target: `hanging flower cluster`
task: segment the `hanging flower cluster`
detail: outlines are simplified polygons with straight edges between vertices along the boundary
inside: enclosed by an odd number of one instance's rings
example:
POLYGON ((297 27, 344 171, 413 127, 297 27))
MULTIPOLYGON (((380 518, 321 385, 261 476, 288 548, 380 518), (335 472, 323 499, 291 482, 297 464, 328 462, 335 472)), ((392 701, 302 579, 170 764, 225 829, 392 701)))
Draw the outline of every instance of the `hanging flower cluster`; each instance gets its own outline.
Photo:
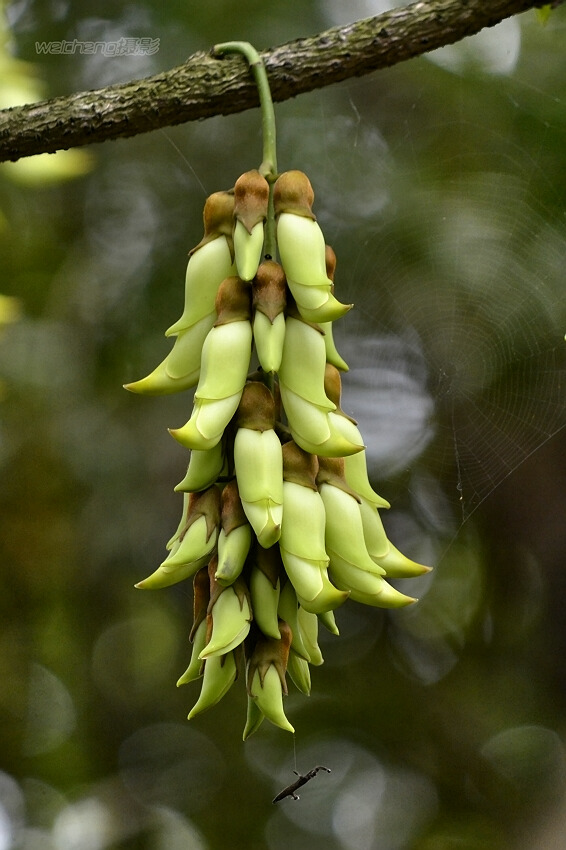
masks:
POLYGON ((245 664, 248 704, 245 740, 266 718, 283 729, 294 731, 283 710, 287 674, 301 692, 310 693, 310 666, 323 663, 318 641, 319 622, 338 635, 333 611, 349 598, 364 604, 388 608, 403 606, 415 601, 390 585, 386 579, 417 576, 428 570, 401 554, 387 538, 378 510, 390 506, 369 485, 363 439, 356 425, 340 408, 341 372, 349 369, 335 348, 331 324, 350 309, 334 297, 335 258, 312 212, 313 191, 307 176, 298 170, 281 174, 272 185, 256 170, 242 174, 231 191, 212 194, 204 208, 204 239, 191 251, 187 269, 183 315, 165 334, 177 337, 170 353, 151 374, 125 388, 147 395, 173 393, 195 387, 193 411, 187 423, 170 434, 191 453, 186 474, 175 490, 185 493, 181 523, 167 546, 170 553, 154 573, 136 585, 140 588, 163 588, 192 577, 195 590, 191 660, 178 685, 202 679, 201 693, 188 718, 219 702, 245 664), (280 263, 263 253, 266 220, 273 222, 280 263))

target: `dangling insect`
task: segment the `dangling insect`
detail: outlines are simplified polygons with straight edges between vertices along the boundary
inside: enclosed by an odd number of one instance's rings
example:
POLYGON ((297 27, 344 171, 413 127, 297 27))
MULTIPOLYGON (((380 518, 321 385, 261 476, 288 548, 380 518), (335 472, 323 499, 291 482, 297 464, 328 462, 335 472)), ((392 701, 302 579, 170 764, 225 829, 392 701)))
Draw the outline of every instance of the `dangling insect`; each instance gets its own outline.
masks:
POLYGON ((295 800, 300 800, 299 796, 295 792, 299 788, 308 782, 317 775, 318 772, 322 770, 328 773, 332 772, 329 768, 322 766, 317 766, 304 775, 299 774, 296 770, 292 771, 299 777, 295 781, 283 789, 272 801, 274 803, 278 802, 288 796, 290 796, 295 800))

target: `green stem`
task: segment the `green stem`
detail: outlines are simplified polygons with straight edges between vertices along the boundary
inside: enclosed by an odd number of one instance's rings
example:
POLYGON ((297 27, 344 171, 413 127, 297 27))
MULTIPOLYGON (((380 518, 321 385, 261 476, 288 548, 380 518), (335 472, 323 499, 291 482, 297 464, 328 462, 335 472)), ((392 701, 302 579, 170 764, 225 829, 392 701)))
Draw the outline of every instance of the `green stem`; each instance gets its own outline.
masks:
POLYGON ((264 229, 264 239, 263 254, 265 259, 270 258, 276 260, 277 243, 276 242, 276 226, 273 199, 273 183, 269 182, 269 193, 268 212, 264 229))
POLYGON ((259 169, 260 173, 271 183, 275 181, 277 174, 276 143, 276 134, 275 115, 269 83, 263 62, 259 54, 251 44, 247 42, 234 41, 216 45, 213 50, 214 55, 221 55, 231 53, 237 53, 244 56, 254 76, 258 92, 262 117, 263 149, 263 159, 259 169))
POLYGON ((273 204, 273 184, 277 177, 276 134, 275 113, 268 79, 264 64, 259 54, 251 44, 247 42, 234 41, 216 45, 213 50, 214 55, 222 55, 232 53, 243 55, 253 73, 258 92, 262 117, 263 157, 262 162, 258 170, 266 179, 270 186, 268 215, 265 224, 264 257, 276 258, 276 231, 273 204))

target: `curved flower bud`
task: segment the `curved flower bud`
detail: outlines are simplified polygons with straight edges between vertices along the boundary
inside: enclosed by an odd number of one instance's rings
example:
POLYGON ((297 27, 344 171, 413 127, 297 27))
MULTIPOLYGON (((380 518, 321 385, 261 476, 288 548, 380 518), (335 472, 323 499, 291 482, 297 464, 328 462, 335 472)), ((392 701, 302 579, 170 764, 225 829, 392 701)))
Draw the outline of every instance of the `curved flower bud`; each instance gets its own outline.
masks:
POLYGON ((252 734, 258 730, 265 717, 255 700, 248 695, 247 698, 247 713, 246 722, 243 734, 243 741, 246 741, 252 734))
POLYGON ((221 282, 236 271, 232 251, 232 237, 234 198, 230 192, 217 192, 210 196, 205 203, 203 216, 205 233, 200 243, 190 252, 185 281, 185 301, 182 316, 166 332, 166 336, 173 336, 193 325, 204 317, 214 312, 216 293, 221 282))
POLYGON ((201 375, 195 395, 195 399, 224 399, 242 390, 248 372, 251 353, 252 331, 250 321, 240 321, 213 327, 210 331, 203 345, 201 361, 201 375))
POLYGON ((258 627, 265 636, 277 639, 278 632, 278 618, 277 613, 279 598, 279 579, 275 587, 257 565, 252 564, 249 581, 253 612, 255 621, 258 627))
POLYGON ((328 396, 336 404, 336 415, 332 419, 333 427, 341 434, 342 438, 361 446, 361 450, 357 453, 349 455, 344 455, 344 476, 349 486, 361 497, 366 499, 379 508, 389 508, 390 504, 373 490, 369 482, 367 469, 366 454, 362 436, 354 421, 347 416, 340 408, 341 386, 341 379, 337 367, 329 363, 326 367, 325 378, 325 390, 328 396))
POLYGON ((189 665, 176 684, 177 687, 187 684, 203 676, 204 664, 200 657, 200 653, 204 648, 207 642, 207 626, 206 619, 200 623, 197 629, 193 640, 191 656, 189 665))
POLYGON ((208 537, 206 518, 200 517, 191 527, 178 547, 173 549, 171 554, 158 568, 155 572, 135 585, 139 589, 156 589, 170 586, 194 575, 201 567, 207 563, 216 544, 217 531, 208 537))
POLYGON ((282 312, 271 322, 264 313, 256 311, 253 321, 253 335, 259 362, 263 370, 267 373, 278 371, 280 367, 286 328, 285 316, 282 312))
POLYGON ((201 353, 205 339, 216 321, 216 312, 213 311, 189 327, 179 332, 172 349, 165 359, 146 377, 135 382, 124 384, 124 388, 129 391, 150 396, 154 395, 169 394, 186 390, 197 384, 200 375, 201 353))
MULTIPOLYGON (((324 339, 326 351, 326 358, 328 362, 341 371, 349 371, 348 365, 342 358, 337 350, 334 342, 332 322, 321 322, 320 326, 324 334, 324 339)), ((336 265, 336 256, 332 248, 326 244, 325 253, 326 270, 328 278, 333 282, 332 293, 334 293, 334 276, 336 265)))
MULTIPOLYGON (((285 384, 279 383, 281 399, 291 432, 299 434, 301 439, 294 440, 299 444, 303 441, 315 445, 323 444, 330 436, 330 430, 327 413, 329 408, 322 408, 290 390, 285 384)), ((310 452, 310 448, 304 450, 310 452)))
MULTIPOLYGON (((345 466, 345 478, 349 485, 362 497, 366 499, 376 507, 388 509, 391 505, 388 501, 375 492, 369 481, 365 446, 359 453, 350 455, 344 456, 345 466)), ((363 439, 356 425, 344 417, 336 417, 334 425, 343 438, 353 442, 358 440, 363 443, 363 439)))
POLYGON ((268 388, 258 382, 249 382, 244 389, 237 417, 238 428, 234 442, 234 464, 242 506, 260 544, 267 549, 279 539, 282 516, 282 476, 283 472, 281 444, 273 428, 274 420, 274 399, 268 388))
POLYGON ((357 568, 334 553, 331 562, 331 571, 333 580, 337 587, 349 591, 352 600, 375 607, 394 608, 406 606, 416 601, 414 598, 406 596, 395 589, 381 576, 357 568))
POLYGON ((362 496, 359 507, 362 519, 364 537, 368 552, 373 561, 384 571, 387 577, 396 578, 405 578, 416 577, 430 572, 431 568, 411 560, 401 553, 388 539, 380 516, 374 504, 362 496))
POLYGON ((221 399, 229 397, 243 388, 249 368, 252 341, 251 316, 251 303, 249 287, 238 277, 233 276, 225 279, 220 286, 215 303, 218 317, 214 326, 208 334, 204 342, 201 355, 201 372, 195 396, 196 399, 221 399))
POLYGON ((288 660, 287 671, 296 688, 309 697, 311 690, 311 680, 309 664, 306 660, 295 652, 291 646, 288 660))
POLYGON ((255 279, 252 284, 252 303, 254 311, 253 326, 254 339, 257 355, 262 369, 266 372, 278 371, 282 357, 285 333, 286 282, 282 267, 277 263, 271 260, 266 260, 259 266, 255 279))
POLYGON ((237 482, 233 480, 224 487, 222 494, 221 527, 218 539, 218 563, 215 578, 219 585, 226 586, 232 584, 241 573, 250 549, 252 541, 252 531, 244 512, 239 495, 237 482))
POLYGON ((177 429, 169 429, 169 433, 183 446, 192 450, 206 451, 215 447, 221 439, 225 429, 236 411, 241 397, 241 390, 233 395, 222 399, 196 399, 190 419, 185 425, 177 429))
POLYGON ((347 595, 339 592, 331 584, 327 575, 328 557, 324 544, 325 514, 324 505, 315 485, 312 464, 314 459, 302 455, 304 462, 303 469, 297 467, 301 458, 298 447, 291 443, 286 443, 284 449, 283 516, 279 546, 287 574, 295 589, 300 603, 307 610, 315 613, 336 608, 345 601, 347 595), (300 472, 304 473, 305 484, 296 483, 300 472))
POLYGON ((252 529, 246 520, 245 524, 233 529, 228 536, 223 529, 219 532, 218 543, 218 570, 216 574, 216 580, 223 586, 230 586, 241 573, 247 557, 252 541, 252 529))
POLYGON ((319 329, 301 320, 289 316, 286 321, 285 339, 281 363, 279 371, 279 382, 287 389, 323 409, 334 410, 336 405, 328 399, 324 389, 324 385, 326 362, 326 352, 323 335, 319 329))
POLYGON ((327 566, 323 563, 303 558, 282 550, 282 557, 288 577, 295 587, 299 603, 306 611, 316 614, 324 613, 330 610, 334 610, 345 602, 349 594, 347 588, 339 589, 331 582, 328 576, 327 566))
POLYGON ((340 305, 331 293, 332 281, 328 278, 326 269, 324 237, 311 208, 314 196, 310 182, 304 173, 296 170, 281 174, 274 185, 274 208, 277 221, 277 241, 282 265, 286 275, 288 285, 302 315, 310 321, 331 321, 348 311, 352 305, 340 305), (316 287, 317 293, 306 291, 312 287, 316 287), (321 301, 314 303, 310 300, 313 296, 321 301))
POLYGON ((217 565, 217 560, 212 559, 209 569, 212 581, 212 590, 208 613, 211 623, 211 631, 209 641, 198 656, 202 659, 223 655, 239 646, 248 635, 252 618, 252 613, 248 589, 241 577, 228 587, 223 587, 214 581, 214 575, 217 565))
POLYGON ((314 193, 308 177, 302 172, 295 170, 282 173, 275 182, 273 189, 274 210, 277 222, 277 241, 282 264, 287 278, 304 285, 332 285, 326 273, 324 237, 312 211, 314 193))
POLYGON ((197 702, 188 715, 189 720, 203 711, 217 704, 232 686, 237 676, 237 666, 233 650, 223 655, 210 657, 204 663, 203 681, 200 694, 197 702))
POLYGON ((387 577, 396 578, 407 578, 419 576, 431 571, 432 568, 413 561, 402 554, 394 545, 390 543, 389 550, 385 556, 375 559, 377 564, 385 570, 387 577))
POLYGON ((174 545, 178 542, 181 535, 184 531, 188 518, 190 506, 190 493, 183 493, 183 506, 181 516, 177 529, 166 544, 166 550, 170 552, 174 545))
POLYGON ((320 666, 323 662, 323 657, 318 642, 318 616, 299 606, 298 615, 298 620, 300 627, 304 645, 307 650, 309 657, 309 662, 315 666, 320 666))
POLYGON ((339 630, 336 624, 334 615, 332 611, 322 612, 317 615, 319 621, 332 635, 339 636, 339 630))
MULTIPOLYGON (((291 310, 295 307, 297 315, 301 317, 303 309, 316 311, 324 306, 328 300, 330 294, 330 290, 328 284, 311 286, 293 283, 293 290, 291 291, 292 301, 290 298, 291 310)), ((288 314, 292 315, 290 310, 288 314)))
POLYGON ((300 285, 291 280, 288 280, 288 285, 296 302, 299 311, 301 315, 306 321, 319 324, 324 323, 333 322, 345 315, 352 308, 353 304, 343 304, 336 299, 329 288, 317 287, 310 286, 310 287, 300 285), (307 293, 318 292, 317 301, 320 295, 324 294, 321 305, 315 307, 308 306, 308 302, 307 293))
POLYGON ((291 581, 284 581, 280 591, 278 607, 278 617, 288 623, 291 630, 292 638, 291 646, 295 652, 307 661, 310 661, 310 655, 304 642, 299 617, 299 604, 296 593, 291 581))
POLYGON ((143 589, 155 589, 169 586, 192 576, 203 566, 207 564, 216 545, 220 518, 220 502, 218 489, 214 486, 201 493, 191 494, 189 501, 188 517, 184 528, 175 542, 168 557, 155 572, 134 586, 143 589))
POLYGON ((208 451, 194 450, 191 453, 186 476, 175 486, 174 491, 195 492, 206 489, 216 482, 225 467, 226 458, 223 443, 221 441, 208 451))
POLYGON ((249 580, 252 608, 256 624, 265 636, 279 639, 278 609, 280 593, 280 574, 283 568, 279 549, 276 545, 267 550, 260 545, 255 548, 249 580))
POLYGON ((321 458, 318 478, 320 495, 326 512, 325 543, 331 566, 335 554, 359 569, 378 575, 384 575, 385 571, 380 568, 370 556, 365 543, 362 518, 358 499, 348 486, 343 476, 343 459, 325 459, 321 458))
POLYGON ((238 274, 244 281, 251 281, 257 272, 262 253, 264 236, 264 223, 267 216, 269 195, 269 185, 266 179, 255 169, 240 176, 234 187, 234 214, 236 221, 234 229, 234 246, 235 258, 238 274))
POLYGON ((312 560, 328 562, 324 544, 325 513, 324 506, 316 487, 315 477, 318 467, 317 459, 310 456, 291 441, 283 445, 283 498, 284 502, 283 521, 280 542, 280 547, 296 555, 312 560))
POLYGON ((275 725, 287 731, 294 732, 294 729, 285 716, 283 705, 283 694, 287 694, 287 689, 285 677, 291 639, 290 630, 287 624, 281 621, 279 625, 280 631, 280 639, 262 637, 258 638, 248 665, 247 677, 248 695, 255 700, 262 714, 275 725))
POLYGON ((234 460, 243 508, 260 544, 267 549, 279 539, 282 518, 283 489, 282 484, 282 454, 279 439, 272 429, 263 432, 245 428, 239 428, 234 443, 234 460))
POLYGON ((171 436, 189 449, 208 450, 216 445, 237 408, 246 379, 251 355, 252 331, 249 319, 251 308, 249 289, 238 277, 231 277, 224 280, 219 288, 216 303, 218 318, 205 340, 201 357, 201 371, 195 395, 195 402, 190 420, 181 429, 170 429, 171 436))
POLYGON ((295 442, 308 452, 319 456, 342 457, 362 451, 364 447, 363 443, 355 444, 342 435, 337 429, 337 425, 334 413, 314 404, 288 389, 284 384, 280 384, 281 397, 291 433, 295 442))
POLYGON ((387 537, 381 518, 374 504, 364 497, 360 497, 359 509, 361 517, 363 530, 363 534, 367 550, 373 560, 377 562, 386 555, 389 550, 391 544, 387 537))
POLYGON ((337 350, 334 340, 332 322, 321 322, 320 327, 324 335, 324 339, 327 362, 344 372, 349 371, 349 367, 337 350))
POLYGON ((244 224, 238 220, 235 225, 234 232, 234 245, 237 271, 239 276, 245 281, 251 281, 255 275, 261 259, 264 239, 264 226, 263 222, 257 223, 249 233, 244 224))

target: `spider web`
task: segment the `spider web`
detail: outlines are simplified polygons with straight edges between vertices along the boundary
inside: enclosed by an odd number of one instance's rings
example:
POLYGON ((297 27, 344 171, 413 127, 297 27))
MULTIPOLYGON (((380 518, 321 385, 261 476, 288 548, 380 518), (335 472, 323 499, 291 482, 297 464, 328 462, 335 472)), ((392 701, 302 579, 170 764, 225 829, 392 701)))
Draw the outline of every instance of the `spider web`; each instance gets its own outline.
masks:
MULTIPOLYGON (((368 96, 370 84, 362 81, 346 88, 350 109, 345 105, 341 120, 331 116, 321 95, 319 121, 324 120, 326 155, 318 176, 325 197, 343 169, 354 189, 340 193, 335 205, 325 199, 320 221, 338 253, 337 292, 342 301, 355 301, 355 310, 335 326, 335 338, 352 371, 343 379, 345 410, 358 419, 368 447, 368 461, 376 482, 406 472, 417 462, 422 474, 438 479, 462 522, 520 465, 566 425, 566 297, 563 271, 566 242, 562 201, 547 168, 548 148, 566 141, 563 117, 553 123, 545 116, 566 103, 554 93, 514 78, 498 95, 510 113, 511 130, 533 115, 533 97, 539 105, 539 133, 518 145, 516 132, 505 136, 464 104, 458 117, 440 112, 430 117, 406 118, 404 132, 396 135, 393 149, 368 96), (441 140, 436 165, 422 156, 423 137, 441 140)), ((415 111, 430 93, 416 92, 415 111)))
MULTIPOLYGON (((402 211, 366 244, 358 259, 356 277, 367 280, 368 270, 379 266, 379 284, 367 294, 353 335, 360 336, 371 325, 384 328, 368 354, 374 389, 382 392, 386 374, 389 428, 401 420, 396 434, 407 432, 406 455, 398 460, 406 466, 413 449, 439 471, 447 493, 459 501, 465 521, 498 484, 563 427, 566 421, 566 346, 564 342, 564 297, 557 286, 564 242, 531 207, 524 185, 516 177, 497 173, 477 176, 444 189, 442 203, 445 213, 439 221, 426 213, 432 207, 429 192, 420 198, 411 192, 411 209, 402 211), (406 428, 406 392, 413 392, 412 427, 406 428), (396 331, 396 344, 386 333, 396 331), (412 243, 418 250, 408 251, 405 246, 412 243), (381 364, 375 357, 381 347, 381 364)), ((396 471, 389 445, 380 438, 383 448, 376 459, 377 473, 396 471)), ((380 446, 379 432, 385 432, 383 417, 375 414, 371 429, 380 446)))

